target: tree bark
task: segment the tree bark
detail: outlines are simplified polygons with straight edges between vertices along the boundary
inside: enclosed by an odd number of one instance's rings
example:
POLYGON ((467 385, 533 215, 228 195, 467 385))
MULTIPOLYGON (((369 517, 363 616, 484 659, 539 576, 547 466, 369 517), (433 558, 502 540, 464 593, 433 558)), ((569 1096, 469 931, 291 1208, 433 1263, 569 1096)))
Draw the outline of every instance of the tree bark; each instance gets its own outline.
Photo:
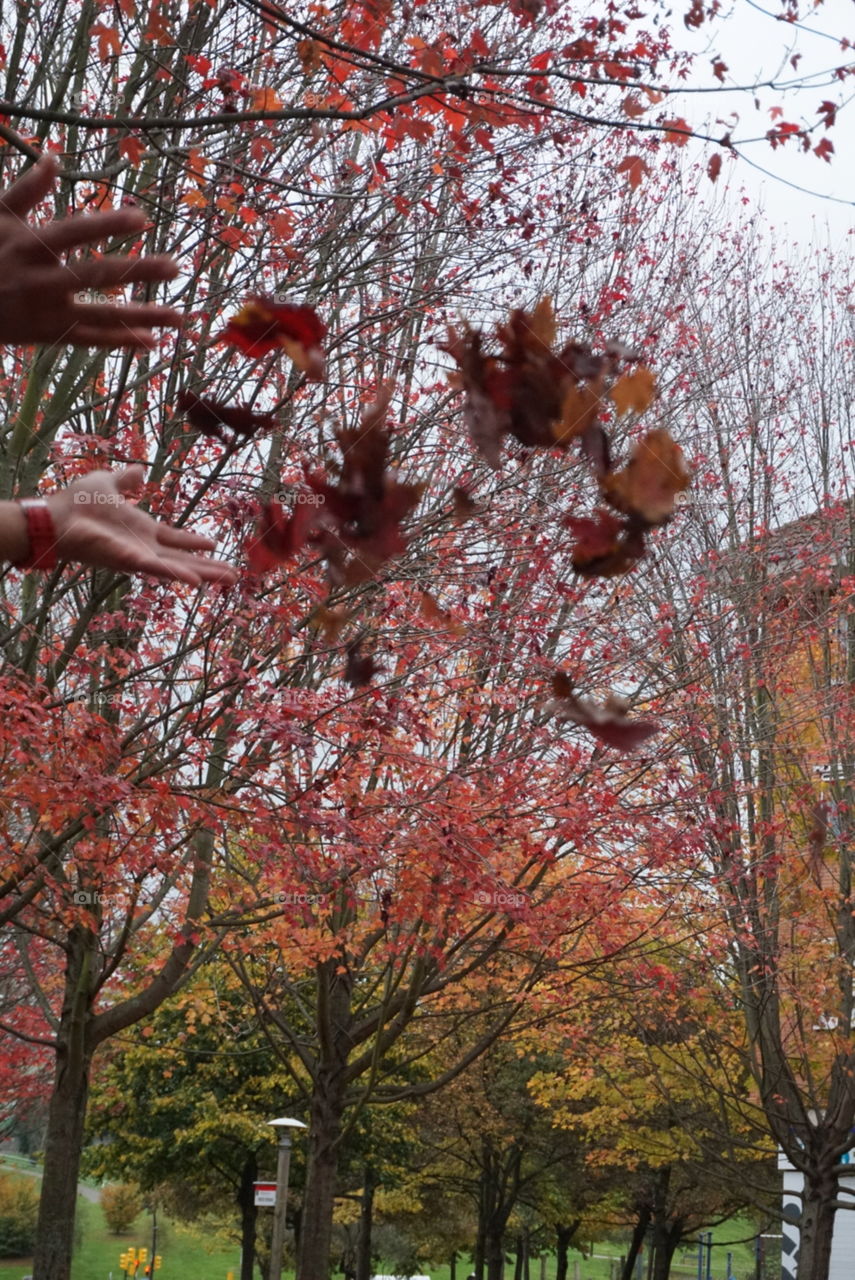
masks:
POLYGON ((94 935, 78 925, 69 933, 64 996, 56 1042, 56 1060, 54 1088, 49 1107, 43 1172, 33 1267, 33 1280, 69 1280, 73 1247, 77 1191, 92 1053, 89 1032, 91 1013, 90 969, 94 935))
POLYGON ((332 1235, 332 1223, 337 1180, 338 1149, 343 1111, 343 1088, 341 1079, 322 1070, 316 1080, 312 1099, 305 1188, 303 1202, 298 1270, 298 1280, 328 1280, 330 1273, 330 1258, 332 1235))
POLYGON ((622 1273, 621 1280, 632 1280, 636 1261, 644 1240, 651 1217, 651 1210, 649 1206, 642 1206, 639 1210, 622 1273))
POLYGON ((370 1165, 365 1165, 363 1189, 360 1212, 359 1235, 357 1245, 356 1272, 356 1280, 371 1280, 372 1270, 372 1240, 373 1208, 376 1185, 376 1176, 374 1170, 370 1165))
POLYGON ((240 1280, 254 1280, 256 1219, 257 1211, 254 1201, 254 1182, 257 1177, 257 1161, 254 1155, 249 1155, 244 1164, 237 1196, 237 1201, 241 1215, 241 1265, 240 1280))
POLYGON ((838 1190, 837 1176, 833 1168, 815 1177, 805 1177, 801 1219, 798 1264, 798 1280, 828 1280, 830 1266, 831 1248, 835 1216, 835 1202, 838 1190))
POLYGON ((503 1280, 504 1263, 503 1233, 491 1224, 487 1229, 485 1243, 486 1280, 503 1280))
POLYGON ((572 1225, 560 1225, 556 1227, 556 1275, 555 1280, 567 1280, 569 1260, 569 1249, 571 1241, 579 1225, 578 1221, 572 1225))

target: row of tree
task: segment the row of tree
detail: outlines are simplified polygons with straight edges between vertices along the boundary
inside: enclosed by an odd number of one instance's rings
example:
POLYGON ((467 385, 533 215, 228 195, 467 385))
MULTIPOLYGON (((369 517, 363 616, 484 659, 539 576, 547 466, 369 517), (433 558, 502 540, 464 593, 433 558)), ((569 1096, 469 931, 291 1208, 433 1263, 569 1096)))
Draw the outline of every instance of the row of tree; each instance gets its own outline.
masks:
MULTIPOLYGON (((65 481, 105 461, 146 460, 152 511, 218 532, 224 554, 242 558, 260 509, 273 498, 294 511, 310 496, 303 473, 333 472, 381 387, 389 384, 390 457, 420 501, 393 558, 358 527, 343 528, 350 555, 301 551, 280 568, 204 598, 96 570, 2 579, 2 1019, 6 1094, 19 1105, 52 1073, 35 1280, 68 1280, 77 1181, 92 1071, 119 1072, 137 1043, 162 1045, 139 1110, 166 1114, 205 1018, 222 1031, 188 1127, 225 1144, 215 1163, 236 1172, 247 1246, 254 1231, 248 1190, 262 1148, 257 1116, 275 1099, 302 1099, 310 1123, 298 1265, 301 1280, 327 1275, 338 1185, 357 1136, 396 1109, 470 1088, 474 1071, 495 1070, 509 1096, 529 1080, 505 1075, 498 1044, 549 1025, 555 1046, 593 1034, 594 990, 626 965, 624 990, 644 987, 657 946, 663 983, 687 964, 704 999, 747 1010, 759 1106, 828 1217, 837 1190, 832 1171, 854 1121, 848 1070, 848 870, 832 886, 819 870, 829 843, 845 845, 848 711, 845 681, 830 707, 830 665, 845 662, 839 542, 829 548, 822 596, 814 561, 801 567, 817 609, 735 566, 741 554, 767 564, 769 529, 846 497, 848 400, 836 370, 851 338, 838 263, 825 261, 826 293, 763 261, 744 225, 727 232, 717 257, 706 250, 711 211, 672 160, 683 134, 647 82, 672 56, 658 13, 589 21, 550 5, 316 6, 305 24, 274 5, 96 5, 77 0, 2 17, 6 82, 10 147, 59 149, 65 171, 53 213, 135 199, 152 213, 139 251, 178 252, 189 270, 170 291, 189 323, 164 353, 136 358, 57 349, 10 355, 4 366, 3 496, 65 481), (486 329, 517 303, 531 313, 549 293, 566 336, 598 352, 614 340, 658 369, 657 427, 675 429, 697 467, 694 495, 627 578, 582 576, 567 521, 587 516, 602 454, 531 449, 519 430, 490 470, 472 452, 441 343, 460 314, 486 329), (312 302, 328 327, 325 380, 314 381, 279 355, 252 361, 217 342, 227 316, 246 295, 312 302), (626 759, 544 714, 556 670, 584 692, 624 691, 660 716, 666 732, 626 759), (272 414, 274 429, 243 436, 207 432, 178 409, 188 391, 272 414), (600 164, 590 129, 619 97, 627 125, 649 104, 651 129, 613 131, 614 165, 600 164), (834 1034, 819 1047, 798 995, 805 985, 834 1034), (834 792, 805 784, 828 740, 834 792), (827 991, 813 979, 830 946, 834 977, 827 991), (579 1025, 561 1031, 554 1009, 582 1009, 579 1025), (220 1022, 210 992, 231 1003, 244 1002, 220 1022), (782 640, 801 634, 795 673, 782 640), (783 918, 797 939, 781 961, 783 918), (809 860, 792 882, 791 849, 809 860), (806 734, 820 697, 826 720, 806 734)), ((537 1151, 505 1169, 486 1133, 475 1215, 478 1265, 495 1277, 520 1186, 536 1182, 537 1151)), ((537 1053, 531 1061, 532 1106, 551 1105, 577 1163, 595 1164, 537 1053)), ((678 1232, 663 1211, 664 1174, 646 1202, 664 1275, 678 1232)), ((724 1131, 735 1152, 748 1101, 738 1073, 724 1131)), ((626 412, 613 442, 624 460, 641 424, 626 412)), ((355 1185, 366 1193, 383 1175, 367 1158, 355 1185)), ((561 1205, 563 1233, 588 1208, 561 1205)), ((674 1044, 699 1033, 685 1011, 674 1044)), ((819 1252, 806 1277, 823 1280, 819 1252)))

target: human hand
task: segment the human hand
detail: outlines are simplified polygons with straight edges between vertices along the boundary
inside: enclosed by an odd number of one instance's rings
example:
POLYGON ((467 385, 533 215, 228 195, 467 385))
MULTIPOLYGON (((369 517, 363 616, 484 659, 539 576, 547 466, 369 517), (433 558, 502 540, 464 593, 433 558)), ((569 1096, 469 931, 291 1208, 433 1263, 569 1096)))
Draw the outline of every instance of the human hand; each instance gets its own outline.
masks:
POLYGON ((126 499, 139 493, 143 483, 143 466, 135 465, 119 472, 94 471, 46 499, 56 533, 56 549, 59 559, 131 573, 147 573, 168 581, 175 580, 195 585, 206 582, 230 585, 238 579, 234 566, 196 554, 215 548, 212 540, 156 520, 126 499))
POLYGON ((181 326, 182 316, 174 309, 154 304, 81 301, 77 294, 115 289, 130 283, 155 282, 172 279, 179 271, 174 259, 163 256, 136 257, 113 255, 62 260, 66 253, 114 236, 138 232, 146 223, 143 212, 133 208, 73 216, 38 227, 30 226, 24 219, 51 189, 58 172, 54 158, 45 156, 0 196, 0 344, 67 343, 83 346, 152 348, 156 343, 152 328, 181 326))

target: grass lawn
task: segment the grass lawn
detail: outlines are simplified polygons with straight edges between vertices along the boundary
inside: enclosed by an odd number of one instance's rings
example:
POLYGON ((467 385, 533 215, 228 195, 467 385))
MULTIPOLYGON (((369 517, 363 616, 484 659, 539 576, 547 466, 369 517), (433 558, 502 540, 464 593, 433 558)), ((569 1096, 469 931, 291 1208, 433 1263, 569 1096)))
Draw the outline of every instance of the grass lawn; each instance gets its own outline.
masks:
MULTIPOLYGON (((72 1280, 123 1280, 118 1258, 128 1247, 151 1249, 151 1215, 141 1214, 128 1234, 117 1238, 107 1231, 100 1206, 79 1196, 78 1201, 79 1236, 72 1267, 72 1280)), ((229 1272, 239 1275, 239 1248, 223 1249, 218 1243, 159 1217, 157 1251, 164 1261, 161 1270, 156 1273, 156 1280, 226 1280, 229 1272)), ((737 1220, 713 1229, 712 1280, 727 1280, 727 1254, 732 1253, 732 1274, 735 1280, 754 1280, 755 1268, 753 1243, 734 1243, 752 1235, 750 1223, 737 1220)), ((569 1280, 613 1280, 617 1260, 624 1250, 618 1243, 595 1244, 593 1256, 586 1258, 571 1250, 569 1280)), ((697 1245, 688 1245, 675 1255, 671 1280, 697 1280, 697 1245)), ((31 1259, 0 1260, 0 1280, 20 1280, 31 1273, 31 1259)), ((542 1272, 540 1260, 531 1260, 531 1280, 555 1280, 555 1259, 549 1256, 542 1272)), ((448 1265, 423 1270, 433 1280, 451 1280, 448 1265)), ((457 1265, 457 1280, 464 1280, 469 1270, 463 1259, 457 1265)), ((379 1264, 378 1273, 389 1274, 392 1270, 388 1264, 379 1264)), ((768 1240, 770 1261, 778 1241, 768 1240)), ((285 1270, 282 1280, 293 1280, 293 1273, 285 1270)), ((507 1280, 513 1275, 513 1264, 506 1268, 507 1280)), ((646 1265, 642 1268, 642 1280, 646 1280, 646 1265)), ((3 1172, 14 1171, 7 1164, 3 1172)), ((706 1280, 705 1263, 702 1280, 706 1280)))

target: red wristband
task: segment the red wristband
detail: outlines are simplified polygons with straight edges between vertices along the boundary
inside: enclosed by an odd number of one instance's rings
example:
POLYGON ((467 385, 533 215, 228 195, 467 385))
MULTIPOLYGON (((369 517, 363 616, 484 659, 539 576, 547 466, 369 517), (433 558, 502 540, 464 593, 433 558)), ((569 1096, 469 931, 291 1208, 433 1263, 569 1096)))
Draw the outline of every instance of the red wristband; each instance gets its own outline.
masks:
POLYGON ((25 559, 14 562, 16 567, 28 570, 33 569, 50 570, 56 567, 58 560, 56 549, 56 532, 47 502, 41 498, 27 498, 18 500, 25 516, 29 541, 29 551, 25 559))

